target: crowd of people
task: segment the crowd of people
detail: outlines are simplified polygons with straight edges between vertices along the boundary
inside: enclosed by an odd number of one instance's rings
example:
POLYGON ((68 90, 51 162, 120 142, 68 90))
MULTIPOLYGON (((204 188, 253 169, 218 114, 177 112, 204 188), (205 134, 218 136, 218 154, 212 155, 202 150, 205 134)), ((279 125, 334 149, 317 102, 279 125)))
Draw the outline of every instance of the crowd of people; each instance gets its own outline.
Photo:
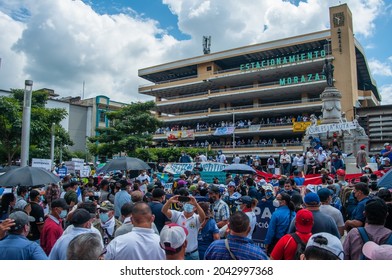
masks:
POLYGON ((263 117, 259 120, 255 121, 249 120, 251 119, 238 120, 234 123, 231 121, 224 121, 212 123, 207 122, 205 123, 201 123, 199 122, 195 125, 184 126, 174 125, 170 127, 161 127, 156 130, 156 134, 163 134, 167 132, 190 130, 191 129, 197 131, 207 131, 211 128, 213 130, 220 127, 235 127, 239 129, 244 128, 248 128, 252 125, 268 126, 283 125, 290 125, 295 122, 305 122, 310 121, 310 117, 307 115, 300 115, 294 116, 290 116, 270 117, 265 118, 263 117))
POLYGON ((335 174, 322 171, 322 185, 304 185, 303 172, 296 169, 293 175, 274 175, 269 179, 254 175, 227 174, 224 183, 215 178, 212 184, 206 183, 198 172, 183 174, 177 179, 172 179, 171 188, 145 170, 138 177, 130 179, 127 173, 97 174, 85 183, 68 175, 63 178, 60 183, 31 188, 20 186, 16 188, 2 188, 0 236, 0 259, 37 259, 64 260, 68 259, 111 260, 162 260, 166 259, 193 260, 244 260, 257 259, 261 260, 320 259, 324 260, 363 259, 392 259, 392 216, 387 214, 392 211, 392 197, 389 189, 378 189, 377 177, 365 175, 357 182, 346 181, 344 169, 337 169, 335 174), (254 233, 258 230, 257 214, 269 203, 274 208, 262 246, 254 242, 254 233))

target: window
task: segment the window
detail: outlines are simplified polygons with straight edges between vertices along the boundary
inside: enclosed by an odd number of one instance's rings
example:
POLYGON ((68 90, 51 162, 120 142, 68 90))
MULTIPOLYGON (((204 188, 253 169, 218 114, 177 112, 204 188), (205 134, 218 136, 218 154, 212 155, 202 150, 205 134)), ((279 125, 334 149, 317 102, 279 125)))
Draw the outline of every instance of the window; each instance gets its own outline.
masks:
POLYGON ((213 70, 212 69, 212 66, 207 66, 206 70, 209 71, 213 70))

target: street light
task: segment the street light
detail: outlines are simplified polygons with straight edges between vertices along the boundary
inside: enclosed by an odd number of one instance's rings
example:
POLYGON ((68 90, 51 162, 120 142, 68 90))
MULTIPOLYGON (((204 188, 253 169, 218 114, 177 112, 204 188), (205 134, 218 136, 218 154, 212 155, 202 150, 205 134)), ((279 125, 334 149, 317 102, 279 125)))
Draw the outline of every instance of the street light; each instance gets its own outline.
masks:
POLYGON ((30 135, 30 131, 31 111, 31 107, 32 91, 33 81, 31 80, 25 80, 24 102, 23 107, 22 129, 21 150, 21 164, 20 162, 21 167, 24 167, 29 165, 29 155, 30 135))

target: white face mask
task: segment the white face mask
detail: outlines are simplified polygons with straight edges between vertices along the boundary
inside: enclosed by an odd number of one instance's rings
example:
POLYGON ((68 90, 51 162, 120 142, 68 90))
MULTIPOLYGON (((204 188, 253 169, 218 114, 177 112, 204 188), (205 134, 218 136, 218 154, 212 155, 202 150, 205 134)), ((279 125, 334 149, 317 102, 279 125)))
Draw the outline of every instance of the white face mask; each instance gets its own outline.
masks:
POLYGON ((276 199, 274 199, 273 202, 273 206, 277 208, 280 207, 280 202, 276 199))

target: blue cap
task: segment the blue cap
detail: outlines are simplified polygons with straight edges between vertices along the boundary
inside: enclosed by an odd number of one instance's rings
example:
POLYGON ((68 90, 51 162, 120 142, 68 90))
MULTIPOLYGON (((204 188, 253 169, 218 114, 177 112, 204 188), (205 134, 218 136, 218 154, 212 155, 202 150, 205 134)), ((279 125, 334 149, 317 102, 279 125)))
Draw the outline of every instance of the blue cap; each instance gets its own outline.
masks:
POLYGON ((320 199, 318 195, 315 193, 311 192, 307 194, 306 194, 304 198, 304 200, 305 204, 310 205, 319 205, 320 203, 320 199))

